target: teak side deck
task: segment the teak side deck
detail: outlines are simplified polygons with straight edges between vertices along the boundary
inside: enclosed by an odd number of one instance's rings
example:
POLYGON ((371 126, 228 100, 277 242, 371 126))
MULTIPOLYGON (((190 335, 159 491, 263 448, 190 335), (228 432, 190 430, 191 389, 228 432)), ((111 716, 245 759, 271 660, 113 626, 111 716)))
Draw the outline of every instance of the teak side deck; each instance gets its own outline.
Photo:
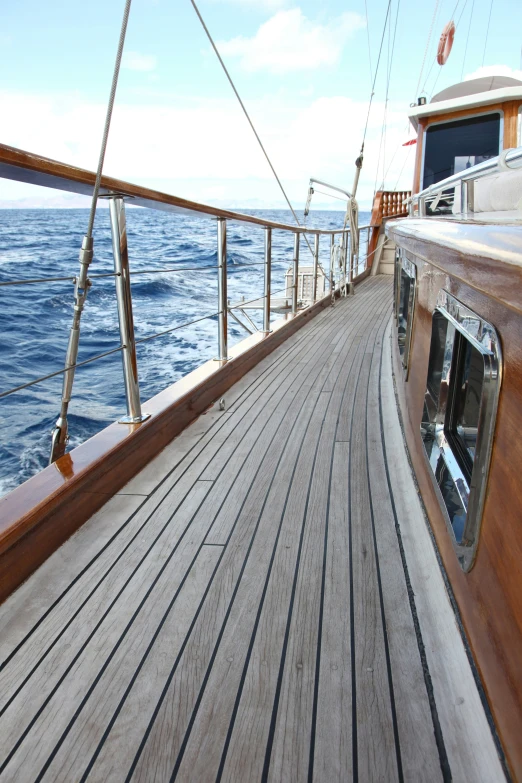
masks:
POLYGON ((372 781, 503 780, 502 767, 446 591, 410 472, 396 410, 390 359, 391 277, 377 276, 363 282, 352 296, 321 312, 227 391, 225 412, 213 409, 193 423, 75 534, 0 607, 0 781, 168 781, 261 780, 372 781))

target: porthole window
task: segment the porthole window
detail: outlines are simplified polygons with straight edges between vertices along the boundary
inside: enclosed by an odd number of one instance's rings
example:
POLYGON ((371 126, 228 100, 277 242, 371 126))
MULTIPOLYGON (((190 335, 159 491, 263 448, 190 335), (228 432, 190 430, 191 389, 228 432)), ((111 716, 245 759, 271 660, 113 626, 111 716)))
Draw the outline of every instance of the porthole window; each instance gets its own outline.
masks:
POLYGON ((416 266, 398 250, 396 257, 395 268, 395 314, 397 326, 397 335, 399 351, 403 368, 407 374, 413 324, 416 287, 416 266))
POLYGON ((421 435, 441 503, 460 563, 466 571, 471 567, 476 552, 487 482, 500 384, 501 356, 499 339, 494 327, 443 290, 432 318, 432 331, 421 435))

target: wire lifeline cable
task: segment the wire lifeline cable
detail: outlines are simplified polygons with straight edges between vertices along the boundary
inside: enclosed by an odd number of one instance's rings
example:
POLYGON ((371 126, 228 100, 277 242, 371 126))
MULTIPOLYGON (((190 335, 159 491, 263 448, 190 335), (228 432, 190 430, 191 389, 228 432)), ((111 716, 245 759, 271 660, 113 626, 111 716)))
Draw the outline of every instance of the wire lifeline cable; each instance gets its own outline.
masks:
MULTIPOLYGON (((234 83, 216 45, 196 4, 195 0, 190 0, 191 3, 219 61, 232 88, 250 126, 269 165, 298 226, 302 227, 295 211, 288 197, 280 179, 276 172, 274 167, 259 136, 234 83)), ((303 236, 313 256, 313 251, 306 235, 303 236)))

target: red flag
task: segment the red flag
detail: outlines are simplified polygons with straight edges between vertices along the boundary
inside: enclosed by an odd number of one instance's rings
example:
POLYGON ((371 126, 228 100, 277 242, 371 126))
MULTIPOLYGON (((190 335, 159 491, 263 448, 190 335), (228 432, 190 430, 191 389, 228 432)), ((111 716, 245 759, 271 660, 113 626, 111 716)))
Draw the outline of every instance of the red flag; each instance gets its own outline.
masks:
POLYGON ((418 139, 412 139, 401 145, 404 146, 410 146, 416 144, 417 140, 418 139))

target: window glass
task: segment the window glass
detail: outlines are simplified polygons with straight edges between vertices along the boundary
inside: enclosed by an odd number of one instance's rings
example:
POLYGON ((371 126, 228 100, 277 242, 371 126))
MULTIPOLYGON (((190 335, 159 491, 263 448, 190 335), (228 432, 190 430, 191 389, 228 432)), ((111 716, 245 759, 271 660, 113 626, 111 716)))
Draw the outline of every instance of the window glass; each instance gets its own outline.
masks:
POLYGON ((414 281, 401 268, 400 275, 400 288, 399 301, 398 324, 398 339, 400 355, 403 357, 405 349, 408 325, 408 321, 410 298, 410 289, 414 281))
POLYGON ((446 346, 446 339, 448 324, 447 319, 440 313, 436 311, 433 316, 427 383, 427 387, 436 408, 439 402, 439 397, 446 346))
POLYGON ((453 531, 457 543, 461 543, 463 535, 467 512, 463 504, 455 482, 443 458, 439 456, 436 466, 435 473, 435 477, 443 498, 453 531))
POLYGON ((432 125, 426 130, 423 189, 446 178, 499 154, 500 150, 500 113, 493 113, 488 115, 432 125))
POLYGON ((460 463, 463 471, 470 481, 476 446, 479 421, 480 405, 482 396, 484 379, 484 360, 480 352, 462 335, 458 335, 458 347, 456 363, 456 375, 453 387, 453 404, 448 412, 448 420, 447 424, 448 434, 455 442, 456 456, 460 463))

